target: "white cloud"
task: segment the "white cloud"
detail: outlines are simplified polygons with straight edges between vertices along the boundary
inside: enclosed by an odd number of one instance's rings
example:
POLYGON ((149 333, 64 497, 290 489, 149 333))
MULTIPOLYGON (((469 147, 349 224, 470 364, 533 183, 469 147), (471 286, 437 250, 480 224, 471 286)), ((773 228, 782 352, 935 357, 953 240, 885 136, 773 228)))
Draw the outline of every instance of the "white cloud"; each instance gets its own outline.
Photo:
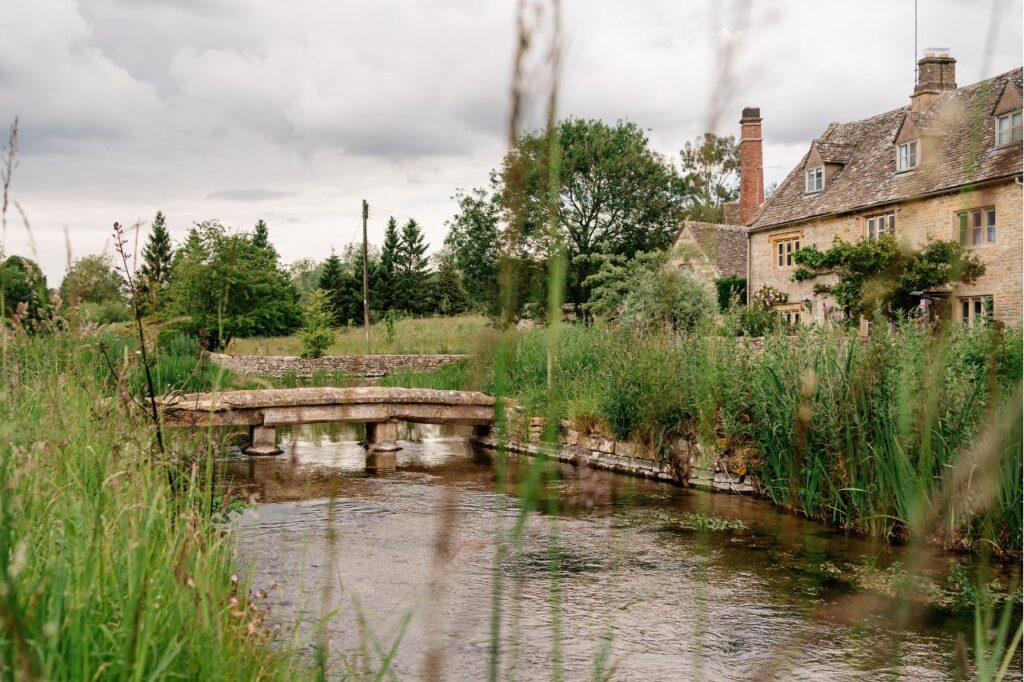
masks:
MULTIPOLYGON (((515 0, 482 3, 475 0, 365 3, 198 0, 35 0, 4 6, 4 25, 17 27, 0 44, 0 124, 21 116, 22 160, 12 190, 31 218, 39 260, 53 281, 61 276, 66 258, 65 227, 75 256, 103 249, 112 221, 131 223, 164 210, 174 237, 180 239, 192 221, 213 217, 245 229, 264 217, 285 260, 321 256, 358 236, 360 199, 372 203, 371 238, 380 238, 387 215, 418 218, 434 247, 441 243, 454 189, 483 183, 502 155, 506 132, 515 26, 515 0)), ((755 2, 745 33, 735 19, 743 3, 708 2, 569 0, 564 4, 565 48, 559 103, 562 115, 631 120, 649 130, 653 146, 674 159, 683 143, 712 123, 721 133, 735 133, 740 108, 760 105, 765 121, 766 181, 781 180, 830 120, 851 120, 904 105, 913 86, 913 5, 882 0, 856 3, 755 2), (721 44, 736 41, 731 78, 721 81, 721 44), (713 102, 722 103, 715 120, 713 102)), ((950 0, 921 3, 919 46, 947 45, 957 59, 961 85, 1020 65, 1022 0, 1003 1, 992 44, 988 42, 989 8, 950 0)), ((24 231, 14 218, 5 251, 29 253, 24 231)))

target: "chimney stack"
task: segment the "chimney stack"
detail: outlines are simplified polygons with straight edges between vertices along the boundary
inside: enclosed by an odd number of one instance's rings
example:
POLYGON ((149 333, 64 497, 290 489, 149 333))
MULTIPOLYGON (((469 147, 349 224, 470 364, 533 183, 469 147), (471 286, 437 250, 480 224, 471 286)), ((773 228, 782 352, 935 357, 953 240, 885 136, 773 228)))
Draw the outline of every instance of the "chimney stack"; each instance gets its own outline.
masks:
POLYGON ((740 166, 739 223, 745 225, 749 224, 764 199, 762 139, 762 121, 759 107, 746 107, 742 111, 740 143, 740 166))
POLYGON ((927 48, 925 52, 925 56, 918 61, 918 72, 917 81, 911 100, 911 111, 921 111, 927 108, 936 96, 947 90, 956 89, 955 74, 955 68, 956 60, 951 57, 947 48, 927 48))

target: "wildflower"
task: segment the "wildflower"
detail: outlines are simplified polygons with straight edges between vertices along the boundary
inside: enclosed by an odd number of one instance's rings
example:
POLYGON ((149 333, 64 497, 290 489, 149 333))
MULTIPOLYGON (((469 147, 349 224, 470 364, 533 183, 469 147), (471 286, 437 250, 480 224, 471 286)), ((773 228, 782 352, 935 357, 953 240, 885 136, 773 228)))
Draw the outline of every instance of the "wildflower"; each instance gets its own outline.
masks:
POLYGON ((233 585, 238 583, 239 579, 237 574, 233 574, 230 579, 230 581, 233 585))

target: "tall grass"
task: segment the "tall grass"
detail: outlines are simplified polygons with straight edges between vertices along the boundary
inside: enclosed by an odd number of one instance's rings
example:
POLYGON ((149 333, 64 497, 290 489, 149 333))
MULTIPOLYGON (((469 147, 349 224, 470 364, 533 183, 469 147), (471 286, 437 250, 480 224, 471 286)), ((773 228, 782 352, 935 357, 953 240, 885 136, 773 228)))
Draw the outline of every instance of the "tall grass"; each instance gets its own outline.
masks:
POLYGON ((126 410, 113 395, 113 384, 98 357, 78 349, 78 339, 64 333, 33 338, 22 336, 5 343, 0 385, 0 677, 32 679, 299 679, 306 674, 288 648, 266 647, 265 611, 257 599, 251 598, 245 580, 236 582, 229 535, 218 526, 219 511, 214 504, 212 461, 207 448, 186 449, 183 443, 171 443, 167 460, 158 460, 151 429, 139 412, 126 410))
POLYGON ((986 477, 996 488, 987 492, 980 472, 946 507, 938 534, 946 546, 978 549, 983 543, 1004 554, 1020 555, 1022 528, 1020 389, 1022 348, 1020 331, 951 326, 941 334, 906 323, 890 334, 882 324, 866 340, 839 329, 805 330, 794 336, 769 336, 761 350, 743 339, 699 335, 686 339, 640 338, 601 328, 569 327, 559 337, 552 382, 547 381, 546 337, 540 332, 519 335, 509 364, 509 395, 523 402, 531 413, 570 418, 582 427, 608 431, 617 438, 644 441, 667 455, 676 436, 699 441, 719 455, 744 456, 761 485, 761 493, 776 503, 849 530, 902 541, 915 532, 933 532, 920 526, 923 510, 937 506, 945 492, 943 482, 983 438, 997 438, 998 475, 986 477), (989 422, 998 414, 1018 416, 992 434, 989 422))

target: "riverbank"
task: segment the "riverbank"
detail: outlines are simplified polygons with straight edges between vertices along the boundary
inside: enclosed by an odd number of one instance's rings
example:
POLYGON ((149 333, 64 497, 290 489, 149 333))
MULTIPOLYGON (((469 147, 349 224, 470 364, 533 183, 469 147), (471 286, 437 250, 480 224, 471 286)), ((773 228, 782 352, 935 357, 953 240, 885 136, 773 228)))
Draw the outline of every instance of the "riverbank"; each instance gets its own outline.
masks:
MULTIPOLYGON (((293 642, 270 647, 274 633, 266 621, 266 603, 235 564, 232 535, 222 527, 230 504, 214 492, 213 463, 218 444, 184 440, 165 431, 163 453, 141 411, 126 409, 127 394, 91 344, 67 332, 31 337, 23 334, 0 336, 0 617, 0 677, 7 679, 314 679, 308 659, 301 663, 293 642)), ((115 370, 124 370, 117 357, 115 370)))

